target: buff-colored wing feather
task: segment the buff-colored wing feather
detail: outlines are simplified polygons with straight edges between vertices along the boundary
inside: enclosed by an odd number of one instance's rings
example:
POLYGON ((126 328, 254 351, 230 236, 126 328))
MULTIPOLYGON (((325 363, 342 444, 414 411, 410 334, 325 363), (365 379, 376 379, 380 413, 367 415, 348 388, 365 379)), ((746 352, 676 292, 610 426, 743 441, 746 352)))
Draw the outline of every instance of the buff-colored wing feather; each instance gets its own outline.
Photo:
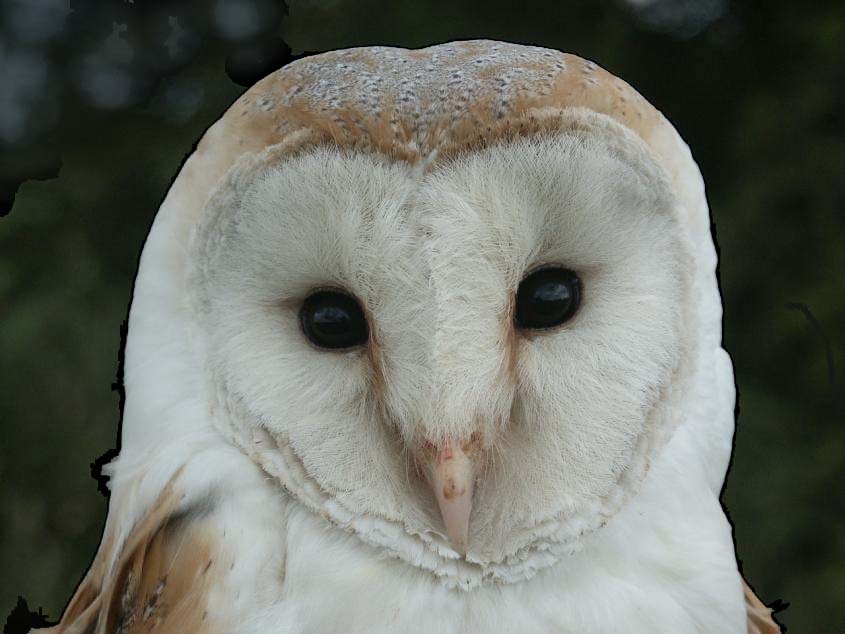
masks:
POLYGON ((219 623, 212 624, 208 618, 207 603, 208 593, 215 581, 217 571, 224 569, 218 555, 218 541, 211 529, 207 505, 180 508, 182 496, 171 482, 123 542, 115 557, 116 540, 114 534, 106 535, 94 562, 67 607, 59 624, 45 631, 51 634, 130 634, 174 632, 212 632, 222 628, 219 623))
POLYGON ((781 634, 781 629, 772 617, 772 609, 766 606, 754 593, 748 585, 743 580, 743 587, 747 613, 748 617, 747 622, 747 634, 781 634))

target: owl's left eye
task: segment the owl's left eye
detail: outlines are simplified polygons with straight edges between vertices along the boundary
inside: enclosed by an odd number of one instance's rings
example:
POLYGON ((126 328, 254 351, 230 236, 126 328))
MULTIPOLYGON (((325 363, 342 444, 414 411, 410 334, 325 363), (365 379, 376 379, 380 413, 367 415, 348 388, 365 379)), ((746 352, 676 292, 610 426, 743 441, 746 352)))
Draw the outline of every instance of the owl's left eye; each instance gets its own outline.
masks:
POLYGON ((299 313, 301 326, 306 337, 318 347, 330 349, 340 349, 349 348, 366 343, 368 336, 368 327, 366 317, 360 304, 351 296, 343 292, 328 290, 322 290, 313 293, 305 299, 299 313))

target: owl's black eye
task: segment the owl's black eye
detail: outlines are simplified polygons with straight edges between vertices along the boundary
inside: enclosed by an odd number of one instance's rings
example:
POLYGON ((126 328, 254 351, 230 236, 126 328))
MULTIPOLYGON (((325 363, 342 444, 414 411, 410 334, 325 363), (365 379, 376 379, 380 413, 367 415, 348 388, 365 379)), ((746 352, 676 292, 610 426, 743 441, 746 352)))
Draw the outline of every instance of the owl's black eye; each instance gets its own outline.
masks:
POLYGON ((579 305, 581 296, 581 286, 579 278, 573 271, 562 268, 545 268, 533 272, 523 279, 517 290, 514 318, 516 327, 527 329, 540 329, 549 328, 566 322, 574 315, 579 305))
POLYGON ((313 293, 305 299, 299 313, 302 329, 309 340, 319 347, 330 349, 340 349, 353 347, 366 343, 368 336, 368 327, 366 318, 360 304, 351 296, 342 292, 329 290, 322 290, 313 293))

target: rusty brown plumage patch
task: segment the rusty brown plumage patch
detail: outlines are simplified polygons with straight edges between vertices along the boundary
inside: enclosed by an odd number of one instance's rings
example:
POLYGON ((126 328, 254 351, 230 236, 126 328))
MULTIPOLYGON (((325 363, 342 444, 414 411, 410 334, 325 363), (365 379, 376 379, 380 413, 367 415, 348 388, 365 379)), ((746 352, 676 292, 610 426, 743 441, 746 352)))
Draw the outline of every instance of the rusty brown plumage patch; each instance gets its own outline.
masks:
POLYGON ((177 473, 145 515, 138 521, 116 555, 116 537, 113 531, 107 534, 89 571, 69 604, 59 624, 46 631, 52 634, 139 634, 173 632, 213 632, 221 626, 207 623, 207 596, 215 578, 215 567, 220 565, 218 543, 210 528, 207 509, 179 510, 183 496, 176 485, 177 473))

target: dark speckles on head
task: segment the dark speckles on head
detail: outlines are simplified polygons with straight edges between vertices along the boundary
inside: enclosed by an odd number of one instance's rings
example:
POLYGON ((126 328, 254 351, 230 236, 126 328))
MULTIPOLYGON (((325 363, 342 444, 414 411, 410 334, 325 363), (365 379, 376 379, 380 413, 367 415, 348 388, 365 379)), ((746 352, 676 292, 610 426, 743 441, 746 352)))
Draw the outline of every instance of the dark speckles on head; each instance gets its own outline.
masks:
POLYGON ((262 95, 256 100, 255 105, 262 110, 266 112, 272 109, 275 103, 274 99, 273 99, 268 95, 262 95))
POLYGON ((261 81, 242 99, 243 109, 254 117, 238 117, 250 129, 242 135, 251 138, 256 147, 261 147, 260 135, 271 136, 273 144, 300 130, 305 143, 329 139, 334 143, 370 147, 413 162, 440 149, 440 156, 449 156, 480 135, 489 135, 488 124, 494 125, 497 135, 534 109, 545 110, 572 106, 596 110, 619 118, 618 95, 629 96, 632 106, 626 109, 625 124, 640 126, 639 133, 658 123, 649 109, 645 121, 640 111, 649 108, 630 87, 605 72, 593 62, 550 49, 486 41, 454 42, 418 50, 378 47, 341 50, 297 60, 261 81))

